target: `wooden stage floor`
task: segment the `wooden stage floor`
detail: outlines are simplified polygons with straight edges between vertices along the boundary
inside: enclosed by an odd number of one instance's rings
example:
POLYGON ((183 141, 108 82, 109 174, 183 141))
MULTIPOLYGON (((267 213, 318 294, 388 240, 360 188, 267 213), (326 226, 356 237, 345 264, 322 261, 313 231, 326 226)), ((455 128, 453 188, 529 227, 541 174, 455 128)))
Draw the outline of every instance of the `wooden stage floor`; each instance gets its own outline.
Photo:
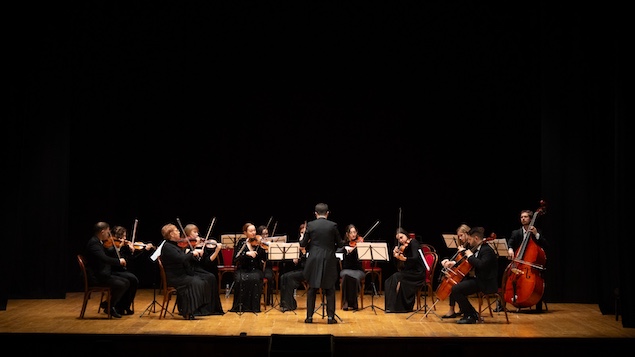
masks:
MULTIPOLYGON (((504 313, 485 314, 483 323, 472 325, 458 325, 455 319, 440 319, 448 309, 447 301, 437 302, 435 310, 426 316, 423 312, 396 314, 385 314, 383 294, 372 298, 374 308, 368 307, 371 303, 371 295, 364 295, 364 310, 352 312, 339 309, 339 291, 337 295, 337 314, 342 322, 328 326, 320 308, 314 315, 314 324, 305 324, 306 302, 301 290, 297 293, 299 310, 283 312, 268 305, 266 312, 240 314, 229 312, 221 316, 205 316, 189 322, 176 315, 159 320, 158 311, 146 310, 154 300, 152 288, 138 291, 134 315, 108 320, 105 313, 97 314, 98 294, 90 300, 84 319, 79 319, 83 292, 69 292, 65 299, 9 300, 6 311, 0 311, 0 334, 4 346, 12 345, 36 353, 59 352, 75 354, 77 350, 97 346, 102 353, 115 352, 121 349, 136 354, 166 355, 178 352, 202 353, 207 349, 216 356, 246 355, 242 351, 254 356, 268 355, 270 343, 277 339, 287 345, 289 350, 302 354, 316 348, 321 337, 331 336, 333 355, 342 356, 360 352, 377 353, 418 353, 438 355, 449 349, 455 349, 455 353, 472 355, 471 348, 481 352, 523 355, 567 349, 571 353, 585 354, 597 351, 601 352, 634 345, 635 329, 624 328, 614 315, 602 315, 597 304, 576 304, 548 303, 548 311, 538 314, 528 309, 509 313, 510 324, 506 323, 504 313)), ((230 309, 233 296, 227 298, 221 297, 225 311, 230 309)), ((157 301, 162 304, 162 296, 157 292, 157 301)))

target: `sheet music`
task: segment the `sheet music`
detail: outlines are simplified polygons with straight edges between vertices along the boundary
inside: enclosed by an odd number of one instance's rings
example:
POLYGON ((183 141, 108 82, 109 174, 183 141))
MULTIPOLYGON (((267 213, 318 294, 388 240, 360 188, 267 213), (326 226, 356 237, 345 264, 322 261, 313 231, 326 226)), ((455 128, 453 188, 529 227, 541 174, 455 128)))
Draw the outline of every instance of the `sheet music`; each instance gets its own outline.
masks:
POLYGON ((356 244, 356 248, 358 251, 358 259, 362 260, 389 261, 387 242, 361 242, 356 244))
POLYGON ((237 242, 241 239, 246 237, 246 235, 242 233, 232 233, 230 234, 222 234, 221 237, 221 242, 225 247, 229 247, 234 248, 236 243, 237 242))
POLYGON ((455 234, 442 234, 445 243, 448 248, 458 248, 458 247, 460 243, 457 235, 455 234))
POLYGON ((300 253, 300 246, 298 242, 293 242, 289 243, 283 242, 273 242, 269 244, 268 255, 268 260, 286 260, 299 259, 300 253))
POLYGON ((509 256, 508 251, 509 246, 508 248, 507 242, 505 238, 502 238, 498 239, 494 239, 490 241, 487 242, 494 250, 500 258, 501 257, 505 257, 509 256))
POLYGON ((161 254, 163 245, 165 244, 165 240, 164 240, 155 251, 151 256, 151 259, 154 261, 156 261, 161 254))

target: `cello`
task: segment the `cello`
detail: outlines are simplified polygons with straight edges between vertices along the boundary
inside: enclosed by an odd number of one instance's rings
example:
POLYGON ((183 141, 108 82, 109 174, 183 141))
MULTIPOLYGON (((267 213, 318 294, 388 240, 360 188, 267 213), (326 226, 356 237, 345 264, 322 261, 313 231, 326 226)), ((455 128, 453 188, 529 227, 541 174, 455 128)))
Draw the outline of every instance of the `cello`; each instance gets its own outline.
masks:
MULTIPOLYGON (((450 294, 453 286, 462 281, 469 273, 473 266, 468 261, 464 252, 468 249, 457 251, 454 256, 450 260, 457 262, 454 266, 447 268, 443 268, 440 274, 441 281, 438 286, 435 294, 439 300, 445 300, 450 294)), ((496 239, 496 234, 492 232, 490 236, 474 247, 468 248, 474 253, 480 245, 492 240, 496 239)), ((466 246, 469 243, 465 242, 466 246)))
MULTIPOLYGON (((513 260, 507 267, 504 272, 502 289, 504 293, 504 300, 509 303, 518 308, 529 307, 534 305, 540 301, 544 292, 545 283, 542 273, 545 269, 546 255, 542 247, 537 244, 531 232, 527 231, 524 236, 522 242, 517 251, 513 260)), ((541 201, 541 205, 535 212, 529 225, 534 226, 537 217, 545 213, 546 203, 541 201)))

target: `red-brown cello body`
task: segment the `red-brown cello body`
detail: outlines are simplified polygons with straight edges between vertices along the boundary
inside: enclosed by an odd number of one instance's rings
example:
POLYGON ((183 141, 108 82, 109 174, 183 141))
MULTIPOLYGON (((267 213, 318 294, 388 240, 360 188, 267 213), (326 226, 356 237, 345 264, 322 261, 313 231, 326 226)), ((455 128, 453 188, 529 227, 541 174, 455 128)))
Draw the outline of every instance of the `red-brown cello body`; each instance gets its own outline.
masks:
POLYGON ((443 279, 440 283, 435 293, 436 297, 440 300, 445 300, 450 294, 453 286, 462 281, 468 274, 472 268, 472 265, 467 260, 463 251, 459 251, 450 260, 456 261, 456 264, 450 268, 444 268, 441 272, 441 276, 443 279))
MULTIPOLYGON (((544 251, 535 241, 531 236, 531 232, 527 232, 524 237, 521 245, 515 253, 515 257, 511 263, 507 266, 503 276, 503 284, 504 300, 509 303, 518 308, 530 307, 537 304, 541 299, 544 292, 545 281, 541 273, 545 270, 546 256, 544 251)), ((544 201, 541 201, 541 207, 534 214, 530 226, 534 225, 536 217, 540 214, 544 214, 544 201)))

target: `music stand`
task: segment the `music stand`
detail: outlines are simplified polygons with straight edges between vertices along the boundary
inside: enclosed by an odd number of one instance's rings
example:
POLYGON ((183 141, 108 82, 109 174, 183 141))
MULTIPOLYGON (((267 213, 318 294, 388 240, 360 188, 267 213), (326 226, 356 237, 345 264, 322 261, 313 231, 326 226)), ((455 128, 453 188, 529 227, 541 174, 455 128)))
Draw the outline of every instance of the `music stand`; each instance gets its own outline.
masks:
MULTIPOLYGON (((276 261, 281 261, 288 260, 299 259, 300 255, 300 246, 298 242, 289 243, 283 242, 273 242, 269 243, 268 256, 267 260, 276 261)), ((275 306, 280 304, 279 297, 277 303, 274 299, 274 303, 271 309, 264 311, 266 313, 274 309, 274 308, 284 313, 285 312, 275 306)), ((286 236, 284 236, 284 240, 286 240, 286 236)), ((295 311, 291 310, 295 313, 296 315, 295 311)))
POLYGON ((458 248, 459 244, 459 240, 457 235, 455 234, 442 234, 442 236, 447 247, 448 248, 458 248))
POLYGON ((230 234, 222 234, 221 237, 221 242, 223 246, 227 246, 233 248, 235 248, 236 243, 241 239, 246 238, 246 235, 242 233, 232 233, 230 234))
MULTIPOLYGON (((358 260, 371 260, 371 266, 375 269, 377 260, 387 261, 389 260, 387 242, 361 242, 356 244, 356 248, 358 251, 358 260)), ((360 310, 355 310, 354 312, 360 311, 365 309, 369 307, 377 314, 375 308, 385 311, 385 310, 381 308, 374 305, 374 293, 371 296, 371 305, 367 306, 360 310)), ((375 281, 371 279, 371 285, 373 289, 373 292, 376 292, 375 281)), ((361 292, 362 294, 365 292, 361 292)))
MULTIPOLYGON (((161 306, 160 314, 164 306, 156 300, 156 293, 157 287, 156 276, 152 283, 153 289, 153 300, 145 309, 140 315, 139 317, 143 317, 147 313, 156 313, 156 305, 161 306)), ((151 260, 156 263, 157 258, 160 256, 163 246, 165 243, 165 239, 150 257, 151 260)), ((160 280, 160 270, 156 268, 156 272, 159 276, 159 282, 160 280)), ((169 312, 172 317, 173 315, 171 312, 166 310, 168 314, 169 312)))
POLYGON ((490 241, 486 242, 494 249, 498 257, 505 257, 509 256, 507 242, 505 238, 501 238, 499 239, 494 239, 490 241))
POLYGON ((263 237, 262 240, 263 242, 272 243, 285 243, 287 242, 287 238, 286 234, 281 236, 263 237))

